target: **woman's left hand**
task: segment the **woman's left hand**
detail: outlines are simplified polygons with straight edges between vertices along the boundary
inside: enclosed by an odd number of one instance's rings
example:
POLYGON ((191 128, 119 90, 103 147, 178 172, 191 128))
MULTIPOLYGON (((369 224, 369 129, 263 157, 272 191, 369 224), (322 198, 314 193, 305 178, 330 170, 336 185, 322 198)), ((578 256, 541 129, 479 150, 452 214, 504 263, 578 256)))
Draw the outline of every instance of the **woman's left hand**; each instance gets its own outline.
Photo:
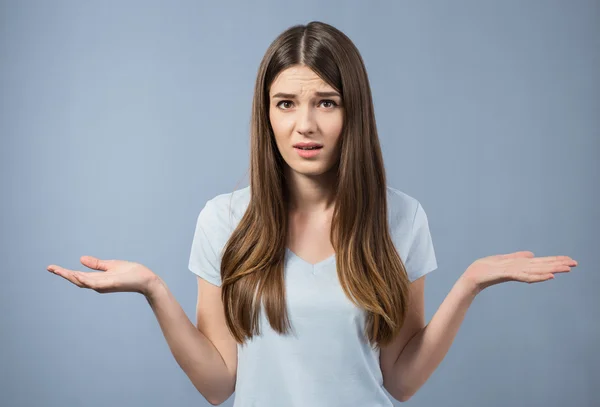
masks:
POLYGON ((477 260, 470 265, 461 277, 470 283, 474 288, 478 292, 490 286, 509 281, 516 281, 530 283, 535 283, 553 279, 555 273, 569 272, 571 268, 577 266, 577 262, 568 256, 560 256, 534 257, 534 253, 527 251, 521 251, 507 254, 490 256, 483 258, 477 260))

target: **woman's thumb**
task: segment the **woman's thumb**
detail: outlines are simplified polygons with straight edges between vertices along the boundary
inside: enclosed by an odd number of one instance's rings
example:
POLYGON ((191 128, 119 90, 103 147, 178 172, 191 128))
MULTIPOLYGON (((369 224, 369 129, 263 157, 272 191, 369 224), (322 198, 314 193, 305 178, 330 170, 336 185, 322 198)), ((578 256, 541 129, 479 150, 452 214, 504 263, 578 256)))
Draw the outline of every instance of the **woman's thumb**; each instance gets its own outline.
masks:
POLYGON ((87 267, 97 270, 107 271, 112 264, 114 260, 102 260, 95 257, 86 255, 80 258, 80 262, 87 267))
POLYGON ((532 258, 535 256, 533 252, 529 251, 517 251, 519 252, 515 252, 506 254, 500 256, 500 258, 504 259, 521 258, 532 258))

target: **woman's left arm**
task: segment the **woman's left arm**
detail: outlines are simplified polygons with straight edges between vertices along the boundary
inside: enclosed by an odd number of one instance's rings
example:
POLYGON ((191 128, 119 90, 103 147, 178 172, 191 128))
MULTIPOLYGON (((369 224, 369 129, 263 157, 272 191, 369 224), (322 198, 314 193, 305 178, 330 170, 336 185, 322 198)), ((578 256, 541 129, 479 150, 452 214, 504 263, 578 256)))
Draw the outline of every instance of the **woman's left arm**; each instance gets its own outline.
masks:
MULTIPOLYGON (((413 334, 409 334, 410 338, 399 354, 391 369, 391 376, 388 381, 392 380, 390 394, 399 401, 405 401, 411 398, 428 379, 447 354, 469 307, 477 294, 489 286, 508 281, 517 281, 531 283, 546 281, 554 278, 554 273, 568 272, 573 267, 577 266, 577 262, 567 256, 534 257, 532 252, 527 251, 486 257, 476 261, 461 275, 428 324, 413 334)), ((409 323, 400 330, 411 329, 409 323)))

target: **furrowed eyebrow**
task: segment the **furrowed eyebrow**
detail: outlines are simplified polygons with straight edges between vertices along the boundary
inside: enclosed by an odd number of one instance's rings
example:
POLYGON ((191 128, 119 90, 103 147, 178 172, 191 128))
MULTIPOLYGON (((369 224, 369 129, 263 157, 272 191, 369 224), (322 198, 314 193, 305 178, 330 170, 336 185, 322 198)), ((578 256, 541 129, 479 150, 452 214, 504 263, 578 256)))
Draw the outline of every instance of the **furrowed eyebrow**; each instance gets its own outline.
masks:
MULTIPOLYGON (((341 95, 337 92, 315 92, 315 95, 319 97, 340 97, 341 99, 341 95)), ((273 95, 272 98, 285 98, 292 99, 297 98, 295 94, 279 92, 273 95)))

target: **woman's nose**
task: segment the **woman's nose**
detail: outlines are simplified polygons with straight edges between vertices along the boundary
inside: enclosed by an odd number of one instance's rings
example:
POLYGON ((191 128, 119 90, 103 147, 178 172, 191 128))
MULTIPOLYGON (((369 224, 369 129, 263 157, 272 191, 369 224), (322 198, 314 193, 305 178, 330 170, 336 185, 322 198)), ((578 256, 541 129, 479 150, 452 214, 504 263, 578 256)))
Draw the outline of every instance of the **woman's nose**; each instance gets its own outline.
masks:
POLYGON ((316 124, 313 109, 309 106, 305 106, 297 110, 298 114, 296 126, 297 130, 300 134, 309 134, 315 131, 316 124))

